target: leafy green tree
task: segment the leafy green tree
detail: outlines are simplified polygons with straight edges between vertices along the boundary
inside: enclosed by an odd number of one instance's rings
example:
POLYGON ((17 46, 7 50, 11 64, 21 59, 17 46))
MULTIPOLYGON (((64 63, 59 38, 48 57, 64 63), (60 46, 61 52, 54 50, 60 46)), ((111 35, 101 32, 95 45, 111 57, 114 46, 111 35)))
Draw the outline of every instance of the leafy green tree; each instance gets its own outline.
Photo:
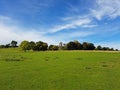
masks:
POLYGON ((38 51, 42 50, 42 46, 43 42, 39 41, 40 42, 36 42, 34 47, 33 48, 34 51, 38 51))
POLYGON ((68 43, 67 44, 67 50, 77 50, 77 45, 72 41, 68 43))
POLYGON ((36 42, 35 46, 33 48, 34 51, 43 51, 47 50, 48 44, 44 42, 40 41, 36 42))
POLYGON ((11 43, 11 47, 17 47, 17 41, 12 40, 11 43))
POLYGON ((114 48, 110 48, 111 51, 114 51, 114 48))
POLYGON ((0 45, 0 48, 5 48, 5 45, 0 45))
POLYGON ((83 42, 82 46, 83 48, 83 50, 88 50, 88 43, 87 42, 83 42))
POLYGON ((60 48, 58 46, 54 45, 53 48, 53 50, 58 50, 60 48))
POLYGON ((88 43, 88 50, 94 50, 95 48, 94 44, 92 43, 88 43))
POLYGON ((50 45, 48 48, 49 50, 53 50, 54 45, 50 45))
POLYGON ((5 47, 6 48, 10 48, 10 44, 6 44, 5 47))
POLYGON ((74 49, 78 50, 82 50, 82 46, 80 42, 76 40, 73 42, 76 44, 76 48, 74 49))
POLYGON ((67 43, 66 47, 67 45, 67 50, 82 50, 82 46, 80 42, 76 40, 75 41, 71 41, 68 43, 67 43))
POLYGON ((106 47, 103 47, 102 50, 107 50, 106 47))
POLYGON ((120 51, 117 49, 115 49, 115 51, 120 51))
POLYGON ((30 43, 29 45, 29 41, 22 41, 19 47, 23 50, 26 51, 26 50, 30 50, 31 48, 30 43))
POLYGON ((93 43, 83 42, 83 46, 82 44, 83 48, 83 50, 94 50, 95 48, 94 44, 93 43))
POLYGON ((50 45, 48 49, 51 50, 58 50, 60 48, 58 46, 54 45, 50 45))
POLYGON ((30 48, 31 49, 33 49, 35 45, 35 43, 36 42, 33 41, 29 42, 30 48))
POLYGON ((96 49, 98 50, 102 50, 102 48, 99 44, 96 49))
POLYGON ((47 50, 48 46, 48 44, 44 42, 43 41, 42 49, 43 51, 47 50))

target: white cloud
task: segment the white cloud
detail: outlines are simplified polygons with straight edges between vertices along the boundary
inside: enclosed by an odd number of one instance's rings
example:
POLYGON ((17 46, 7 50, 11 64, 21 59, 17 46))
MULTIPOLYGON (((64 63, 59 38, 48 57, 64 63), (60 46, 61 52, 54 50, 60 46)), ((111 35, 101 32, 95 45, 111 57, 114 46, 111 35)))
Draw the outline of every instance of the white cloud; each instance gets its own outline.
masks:
POLYGON ((0 33, 1 31, 0 36, 0 43, 7 43, 11 41, 12 40, 16 40, 20 42, 20 41, 25 40, 35 40, 33 41, 41 40, 45 40, 46 42, 46 39, 42 37, 41 33, 38 32, 33 30, 32 32, 32 30, 28 31, 24 29, 25 30, 23 31, 19 31, 23 29, 24 28, 22 28, 15 26, 0 25, 0 33))
POLYGON ((119 16, 120 16, 120 0, 96 0, 96 8, 91 10, 91 13, 93 17, 95 17, 99 20, 100 20, 105 16, 109 17, 110 18, 115 18, 119 16))
POLYGON ((53 42, 51 38, 45 37, 44 38, 44 33, 42 32, 37 31, 39 30, 29 29, 29 32, 27 29, 23 28, 20 26, 15 24, 13 19, 9 18, 10 17, 0 16, 0 44, 5 44, 11 42, 11 40, 17 40, 19 43, 24 40, 28 40, 31 41, 29 40, 35 41, 39 41, 39 40, 43 41, 48 42, 48 43, 53 42))
POLYGON ((84 25, 81 27, 87 28, 91 28, 99 26, 97 25, 87 24, 89 25, 84 25))
POLYGON ((68 36, 69 38, 80 37, 85 37, 95 34, 95 32, 85 31, 77 31, 79 32, 75 32, 67 34, 63 34, 63 36, 68 36))
POLYGON ((120 16, 120 0, 96 0, 96 2, 94 2, 94 4, 92 8, 90 9, 89 7, 90 13, 89 10, 87 14, 86 12, 86 14, 81 16, 80 9, 81 11, 81 7, 78 5, 79 6, 68 5, 70 6, 69 11, 71 12, 69 13, 70 15, 72 16, 67 15, 69 16, 61 19, 65 21, 67 20, 71 20, 75 19, 86 18, 90 19, 95 18, 99 20, 101 20, 105 17, 108 17, 113 19, 120 16), (73 13, 75 14, 73 14, 72 15, 70 13, 73 13))
MULTIPOLYGON (((9 43, 13 40, 19 41, 17 42, 19 43, 24 40, 33 41, 40 41, 38 40, 44 41, 50 44, 57 44, 61 41, 65 42, 66 40, 71 39, 77 37, 85 37, 93 34, 92 32, 78 31, 73 32, 72 34, 70 33, 64 33, 57 35, 46 35, 52 31, 48 32, 41 32, 38 30, 33 29, 29 29, 29 31, 27 30, 28 28, 27 29, 20 26, 14 23, 15 20, 14 20, 11 18, 3 16, 0 16, 0 33, 1 31, 0 36, 0 44, 5 44, 9 43)), ((72 28, 83 25, 90 22, 90 21, 86 19, 87 20, 80 20, 76 21, 78 20, 72 22, 71 24, 66 24, 66 25, 62 27, 62 26, 55 30, 58 30, 56 31, 64 29, 72 28)))
POLYGON ((81 19, 75 20, 71 20, 70 23, 68 23, 64 25, 58 25, 53 28, 50 30, 51 32, 52 33, 60 31, 65 29, 69 29, 76 28, 81 26, 82 28, 82 26, 90 23, 91 21, 92 20, 85 18, 87 19, 81 19))

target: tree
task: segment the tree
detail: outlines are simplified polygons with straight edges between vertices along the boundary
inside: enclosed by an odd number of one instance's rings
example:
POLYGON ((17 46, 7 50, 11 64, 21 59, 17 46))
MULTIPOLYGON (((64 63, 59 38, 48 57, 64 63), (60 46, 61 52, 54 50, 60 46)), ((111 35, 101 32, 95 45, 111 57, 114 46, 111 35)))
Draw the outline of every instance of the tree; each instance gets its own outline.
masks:
POLYGON ((72 42, 67 43, 67 50, 77 50, 77 46, 74 42, 70 41, 72 42))
POLYGON ((50 45, 48 49, 51 50, 58 50, 60 48, 58 46, 54 45, 50 45))
POLYGON ((5 45, 0 45, 0 48, 5 48, 5 45))
POLYGON ((34 47, 33 48, 34 51, 43 51, 47 50, 48 44, 44 42, 40 41, 36 42, 34 47))
POLYGON ((5 47, 5 48, 9 48, 10 46, 10 44, 6 44, 5 47))
POLYGON ((76 40, 74 42, 76 45, 76 50, 82 50, 82 46, 80 42, 76 40))
POLYGON ((109 50, 109 47, 103 47, 102 50, 109 50))
POLYGON ((60 48, 58 46, 54 45, 53 48, 53 50, 58 50, 60 48))
POLYGON ((19 47, 23 50, 26 51, 26 50, 30 50, 31 48, 30 43, 29 45, 29 41, 22 41, 19 47))
POLYGON ((54 45, 50 45, 48 48, 49 50, 53 50, 54 45))
POLYGON ((111 51, 114 51, 114 48, 110 48, 111 51))
MULTIPOLYGON (((85 42, 82 43, 82 45, 79 41, 75 40, 76 41, 71 41, 66 44, 61 42, 60 42, 58 46, 56 45, 50 45, 48 48, 48 44, 46 42, 40 41, 36 42, 32 41, 28 42, 30 41, 22 41, 20 45, 18 46, 23 50, 29 50, 38 51, 53 50, 58 50, 58 49, 62 50, 60 49, 65 50, 96 50, 94 49, 99 50, 109 50, 113 51, 114 49, 115 48, 103 47, 99 45, 96 47, 95 47, 93 43, 85 42)), ((18 44, 17 43, 16 41, 12 41, 10 44, 2 45, 0 45, 0 48, 8 48, 12 46, 13 47, 14 47, 18 44)))
POLYGON ((67 50, 82 50, 82 46, 80 42, 76 40, 74 41, 70 41, 68 44, 67 42, 66 48, 67 46, 67 50))
POLYGON ((43 51, 47 50, 48 46, 48 44, 44 42, 43 41, 42 48, 43 51))
POLYGON ((88 43, 87 42, 83 42, 82 46, 83 48, 83 50, 88 50, 88 43))
POLYGON ((95 48, 95 47, 93 43, 83 42, 83 50, 94 50, 95 48))
POLYGON ((115 51, 120 51, 117 49, 115 49, 115 51))
POLYGON ((73 50, 73 44, 72 46, 73 42, 69 42, 68 44, 67 42, 67 50, 73 50))
POLYGON ((98 50, 102 50, 102 48, 99 44, 96 49, 98 50))
POLYGON ((36 42, 33 41, 29 42, 30 48, 31 49, 33 49, 35 45, 35 43, 36 42))
POLYGON ((17 41, 12 40, 11 43, 11 47, 17 47, 17 41))
POLYGON ((95 48, 94 44, 92 43, 88 43, 88 50, 94 50, 95 48))

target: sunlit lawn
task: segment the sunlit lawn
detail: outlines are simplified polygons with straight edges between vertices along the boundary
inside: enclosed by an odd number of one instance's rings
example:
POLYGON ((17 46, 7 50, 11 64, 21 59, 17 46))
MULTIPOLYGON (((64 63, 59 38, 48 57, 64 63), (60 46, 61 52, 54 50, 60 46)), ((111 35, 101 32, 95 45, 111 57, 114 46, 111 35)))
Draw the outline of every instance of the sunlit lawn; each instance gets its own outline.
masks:
POLYGON ((23 52, 17 49, 0 49, 0 90, 120 90, 120 53, 118 52, 101 52, 97 51, 91 52, 93 51, 54 51, 38 52, 26 51, 28 52, 23 52))

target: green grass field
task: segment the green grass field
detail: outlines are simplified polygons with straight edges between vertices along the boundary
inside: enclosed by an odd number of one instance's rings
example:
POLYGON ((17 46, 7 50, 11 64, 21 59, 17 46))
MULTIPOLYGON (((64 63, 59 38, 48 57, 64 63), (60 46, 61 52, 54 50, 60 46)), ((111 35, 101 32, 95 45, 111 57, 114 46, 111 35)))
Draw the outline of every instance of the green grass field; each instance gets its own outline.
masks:
POLYGON ((27 52, 23 52, 17 49, 0 49, 0 90, 120 90, 120 53, 118 52, 111 52, 81 51, 61 51, 33 52, 31 51, 27 52))

